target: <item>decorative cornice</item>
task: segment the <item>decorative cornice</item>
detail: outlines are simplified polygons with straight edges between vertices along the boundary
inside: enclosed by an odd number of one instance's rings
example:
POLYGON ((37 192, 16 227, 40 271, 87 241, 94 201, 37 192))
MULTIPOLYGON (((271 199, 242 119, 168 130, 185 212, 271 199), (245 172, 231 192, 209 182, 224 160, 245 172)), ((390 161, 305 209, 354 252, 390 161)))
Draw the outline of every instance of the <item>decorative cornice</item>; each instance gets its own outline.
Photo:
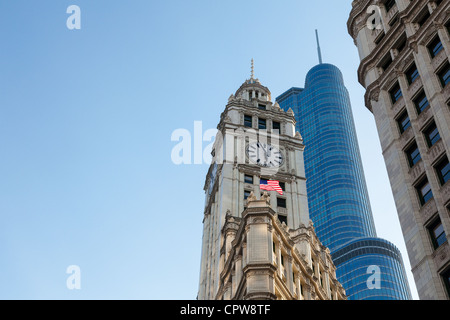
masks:
MULTIPOLYGON (((372 69, 387 54, 394 44, 405 30, 404 22, 414 21, 419 13, 425 8, 418 3, 417 5, 410 4, 407 9, 401 12, 399 17, 402 23, 399 23, 388 31, 383 39, 369 55, 362 60, 358 69, 358 79, 361 85, 367 87, 364 77, 368 70, 372 69)), ((426 24, 418 29, 416 33, 407 39, 407 48, 414 50, 414 52, 418 53, 418 44, 425 45, 444 23, 449 13, 449 9, 444 9, 444 5, 433 11, 426 24)), ((366 1, 365 5, 368 6, 370 1, 366 1)), ((349 32, 354 39, 355 35, 349 32)), ((398 56, 395 60, 401 59, 398 56)))
POLYGON ((357 38, 356 37, 355 32, 359 31, 355 29, 355 24, 359 17, 360 20, 362 14, 367 15, 367 9, 371 4, 375 4, 375 1, 371 0, 362 0, 360 1, 353 1, 352 4, 352 9, 349 16, 347 24, 348 33, 352 36, 353 39, 357 38))
MULTIPOLYGON (((390 50, 393 46, 396 41, 404 34, 405 28, 403 24, 397 24, 395 28, 390 29, 383 39, 381 43, 366 57, 362 59, 360 65, 358 69, 358 80, 361 85, 365 87, 367 86, 364 77, 368 70, 375 68, 386 55, 390 54, 390 50)), ((387 72, 393 68, 394 61, 384 73, 387 72)))

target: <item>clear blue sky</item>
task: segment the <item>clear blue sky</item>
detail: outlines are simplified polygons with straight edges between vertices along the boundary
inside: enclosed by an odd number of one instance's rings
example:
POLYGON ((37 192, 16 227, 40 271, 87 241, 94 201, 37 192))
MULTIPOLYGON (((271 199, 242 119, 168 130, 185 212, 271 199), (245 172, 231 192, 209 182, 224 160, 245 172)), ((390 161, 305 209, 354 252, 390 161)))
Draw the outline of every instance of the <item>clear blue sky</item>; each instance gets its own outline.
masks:
POLYGON ((317 63, 314 29, 320 29, 324 62, 334 63, 341 69, 350 92, 367 181, 378 235, 396 244, 402 251, 413 295, 417 296, 380 148, 374 118, 364 106, 364 90, 357 82, 356 72, 359 62, 356 48, 347 32, 346 24, 352 1, 245 0, 215 1, 168 1, 42 0, 38 1, 0 0, 0 200, 0 299, 196 299, 200 261, 204 196, 203 187, 208 165, 175 166, 171 160, 171 133, 179 127, 193 131, 194 121, 202 121, 204 129, 215 128, 228 99, 250 75, 250 59, 255 58, 255 75, 272 91, 273 99, 292 86, 303 86, 307 71, 317 63), (81 291, 71 291, 66 288, 66 267, 77 264, 81 269, 81 291), (81 8, 82 29, 71 31, 66 28, 67 7, 74 4, 81 8))

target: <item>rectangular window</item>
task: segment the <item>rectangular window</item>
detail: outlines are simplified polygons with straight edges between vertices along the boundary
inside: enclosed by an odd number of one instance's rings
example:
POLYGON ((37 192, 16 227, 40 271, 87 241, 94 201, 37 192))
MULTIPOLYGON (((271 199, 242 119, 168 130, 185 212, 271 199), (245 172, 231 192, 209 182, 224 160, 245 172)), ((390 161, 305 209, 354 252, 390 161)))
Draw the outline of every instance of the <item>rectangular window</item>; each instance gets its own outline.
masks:
POLYGON ((442 277, 447 291, 448 297, 450 297, 450 269, 448 269, 443 275, 442 277))
POLYGON ((434 121, 433 120, 432 124, 427 127, 424 132, 425 138, 427 142, 428 147, 432 147, 436 142, 440 140, 440 135, 436 125, 434 121))
POLYGON ((420 17, 417 22, 421 28, 425 23, 426 23, 431 14, 430 13, 427 7, 426 6, 424 10, 421 14, 420 17))
POLYGON ((244 191, 244 200, 246 200, 250 197, 251 191, 244 191))
POLYGON ((404 35, 403 35, 398 43, 397 42, 396 48, 400 54, 403 51, 406 46, 407 42, 407 37, 404 35))
POLYGON ((422 206, 424 205, 433 198, 433 194, 431 188, 431 187, 427 179, 424 179, 416 188, 416 190, 418 194, 420 202, 422 206))
POLYGON ((245 175, 245 183, 249 184, 253 184, 254 182, 254 177, 249 175, 245 175))
POLYGON ((282 215, 278 215, 278 218, 281 223, 282 223, 284 222, 287 226, 287 216, 282 215))
POLYGON ((397 121, 401 135, 402 134, 411 126, 410 119, 406 110, 405 110, 400 116, 397 120, 397 121))
POLYGON ((414 103, 416 107, 418 114, 422 113, 429 105, 429 102, 426 96, 424 91, 421 91, 414 100, 414 103))
POLYGON ((406 154, 409 162, 410 167, 412 167, 416 164, 421 160, 421 155, 418 147, 416 143, 415 142, 406 150, 406 154))
POLYGON ((406 71, 406 75, 408 82, 410 85, 419 77, 419 73, 415 63, 413 63, 411 67, 406 71))
POLYGON ((396 5, 396 1, 394 0, 388 0, 384 3, 385 9, 386 7, 386 12, 388 12, 396 5))
POLYGON ((380 67, 384 70, 382 71, 386 71, 392 63, 393 62, 392 57, 390 53, 388 53, 388 54, 382 61, 380 65, 380 67))
POLYGON ((285 187, 285 183, 283 182, 281 182, 279 183, 282 190, 285 191, 286 191, 285 187))
POLYGON ((258 107, 259 110, 267 110, 266 105, 259 104, 258 107))
POLYGON ((450 178, 450 166, 448 158, 446 156, 436 165, 435 169, 437 173, 439 180, 441 184, 442 185, 446 184, 450 178))
POLYGON ((435 250, 437 249, 444 244, 447 240, 445 232, 442 224, 440 219, 439 219, 431 225, 428 229, 433 245, 433 246, 435 250))
POLYGON ((427 47, 432 58, 436 57, 439 52, 443 49, 442 43, 438 35, 430 42, 430 43, 427 47))
POLYGON ((266 119, 259 119, 258 122, 258 128, 261 130, 266 130, 267 128, 267 123, 266 119))
POLYGON ((250 128, 252 128, 253 125, 252 116, 246 115, 244 117, 244 126, 250 128))
POLYGON ((444 66, 437 74, 442 85, 444 88, 450 81, 450 64, 447 62, 444 66))
POLYGON ((389 22, 389 26, 391 27, 395 25, 399 20, 399 17, 397 13, 394 18, 389 22))
POLYGON ((276 121, 273 121, 273 130, 278 130, 279 134, 281 131, 281 123, 276 121))
POLYGON ((288 207, 286 205, 286 199, 282 198, 277 198, 277 207, 280 208, 284 208, 288 207))
POLYGON ((374 41, 374 43, 378 45, 383 40, 385 36, 385 32, 383 30, 374 41))
POLYGON ((399 84, 397 83, 389 92, 393 104, 395 104, 402 96, 402 92, 399 84))

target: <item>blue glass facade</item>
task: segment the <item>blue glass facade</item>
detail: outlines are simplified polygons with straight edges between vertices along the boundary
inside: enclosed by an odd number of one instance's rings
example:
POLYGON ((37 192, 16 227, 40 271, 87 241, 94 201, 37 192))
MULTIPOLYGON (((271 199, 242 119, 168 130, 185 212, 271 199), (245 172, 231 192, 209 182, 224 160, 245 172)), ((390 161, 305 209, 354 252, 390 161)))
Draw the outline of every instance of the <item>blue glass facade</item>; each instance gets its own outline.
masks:
MULTIPOLYGON (((376 257, 368 252, 377 251, 361 239, 372 239, 370 243, 389 243, 377 238, 367 190, 351 107, 349 95, 344 83, 342 74, 338 68, 329 64, 321 64, 310 70, 306 78, 305 88, 292 88, 276 99, 282 109, 287 110, 291 107, 296 115, 297 130, 302 134, 306 148, 304 153, 310 215, 314 223, 317 234, 322 243, 328 247, 336 259, 337 275, 351 299, 359 300, 368 298, 385 299, 412 299, 406 279, 402 260, 399 253, 396 257, 380 253, 376 257), (366 270, 375 263, 382 270, 381 276, 386 276, 384 283, 389 286, 379 289, 368 289, 367 280, 370 276, 366 270), (362 250, 348 249, 356 243, 362 246, 362 250), (342 254, 348 250, 350 256, 342 254), (341 255, 347 257, 344 263, 341 255), (387 280, 388 274, 393 280, 387 280)), ((391 243, 392 251, 399 252, 391 243)))
POLYGON ((354 300, 410 300, 411 296, 400 251, 393 244, 385 240, 377 238, 364 238, 354 240, 339 249, 332 254, 333 260, 338 267, 336 272, 339 280, 346 290, 346 294, 354 300), (372 280, 371 276, 379 277, 379 288, 370 289, 375 284, 372 280), (377 266, 379 274, 375 275, 373 270, 368 269, 371 266, 377 266), (369 280, 370 284, 366 284, 369 280))

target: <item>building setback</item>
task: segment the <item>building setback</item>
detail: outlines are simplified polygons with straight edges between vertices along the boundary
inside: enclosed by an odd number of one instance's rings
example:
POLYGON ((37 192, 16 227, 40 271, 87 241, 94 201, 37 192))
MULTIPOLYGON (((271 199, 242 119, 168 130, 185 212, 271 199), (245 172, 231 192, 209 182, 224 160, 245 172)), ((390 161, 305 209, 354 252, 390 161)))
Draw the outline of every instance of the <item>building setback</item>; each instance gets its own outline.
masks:
POLYGON ((385 161, 418 292, 420 299, 444 300, 450 298, 450 249, 447 239, 450 229, 449 211, 450 207, 450 167, 449 163, 450 141, 450 84, 450 65, 449 61, 450 49, 450 5, 450 1, 400 0, 378 1, 362 0, 353 2, 348 24, 348 30, 358 49, 361 61, 358 71, 359 82, 366 88, 365 105, 374 115, 385 161))

